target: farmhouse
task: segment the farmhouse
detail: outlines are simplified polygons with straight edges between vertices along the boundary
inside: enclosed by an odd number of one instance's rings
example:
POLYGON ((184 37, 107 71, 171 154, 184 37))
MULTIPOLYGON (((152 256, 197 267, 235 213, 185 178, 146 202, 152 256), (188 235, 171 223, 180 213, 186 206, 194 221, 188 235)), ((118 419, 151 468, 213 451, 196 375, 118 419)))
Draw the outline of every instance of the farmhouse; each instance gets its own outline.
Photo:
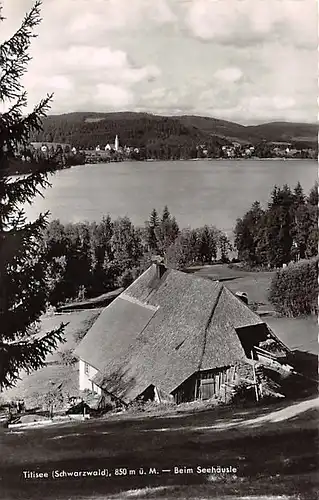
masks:
POLYGON ((139 397, 156 401, 173 400, 178 403, 198 399, 204 400, 224 393, 243 372, 253 379, 252 367, 260 354, 259 343, 271 340, 272 333, 258 315, 251 311, 242 299, 237 297, 221 283, 167 268, 159 263, 151 265, 141 276, 104 309, 75 351, 80 361, 80 390, 89 389, 101 394, 108 395, 126 405, 139 397))

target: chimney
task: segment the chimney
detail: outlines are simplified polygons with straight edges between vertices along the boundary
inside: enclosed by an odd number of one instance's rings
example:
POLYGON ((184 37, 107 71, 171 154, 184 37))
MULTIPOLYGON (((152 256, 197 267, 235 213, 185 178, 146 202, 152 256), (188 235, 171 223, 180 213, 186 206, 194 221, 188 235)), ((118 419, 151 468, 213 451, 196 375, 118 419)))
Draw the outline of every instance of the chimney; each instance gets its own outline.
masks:
POLYGON ((156 263, 156 274, 158 279, 161 279, 167 269, 163 263, 156 263))
POLYGON ((154 256, 152 257, 152 261, 156 266, 156 277, 160 280, 167 269, 165 265, 164 264, 164 259, 160 256, 154 256))
POLYGON ((243 292, 239 291, 234 294, 247 305, 248 305, 248 296, 246 292, 243 292))

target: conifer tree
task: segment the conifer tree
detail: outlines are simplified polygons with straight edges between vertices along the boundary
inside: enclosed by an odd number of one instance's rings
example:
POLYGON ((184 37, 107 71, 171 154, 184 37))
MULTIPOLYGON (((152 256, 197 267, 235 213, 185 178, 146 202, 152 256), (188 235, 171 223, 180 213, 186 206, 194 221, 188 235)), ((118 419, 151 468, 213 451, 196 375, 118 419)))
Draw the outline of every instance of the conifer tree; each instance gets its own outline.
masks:
POLYGON ((165 205, 163 210, 161 222, 163 223, 168 220, 170 219, 171 215, 170 213, 167 205, 165 205))
POLYGON ((264 212, 259 202, 255 201, 248 212, 241 218, 237 219, 234 232, 235 236, 235 245, 238 251, 238 257, 250 265, 258 265, 260 253, 257 249, 261 243, 261 226, 264 215, 264 212))
POLYGON ((142 244, 139 235, 128 216, 119 218, 114 221, 113 228, 113 234, 111 240, 111 246, 114 257, 114 264, 120 275, 127 271, 138 267, 140 260, 142 257, 142 244))
MULTIPOLYGON (((6 110, 0 116, 0 390, 15 384, 22 369, 28 372, 44 366, 46 355, 54 350, 63 338, 64 324, 52 331, 45 333, 40 337, 37 333, 37 327, 41 314, 45 311, 47 295, 44 260, 41 256, 41 236, 47 222, 47 214, 41 214, 34 222, 27 222, 22 206, 31 202, 40 189, 50 186, 48 176, 56 169, 56 163, 41 161, 35 165, 32 173, 23 178, 10 179, 8 175, 10 162, 14 162, 16 149, 28 146, 31 133, 41 130, 41 120, 47 113, 52 96, 47 96, 28 114, 22 113, 27 104, 27 96, 20 81, 27 68, 27 63, 31 60, 28 52, 34 33, 34 29, 41 21, 40 13, 41 1, 36 1, 34 6, 26 16, 17 32, 11 38, 0 44, 0 102, 6 110)), ((0 23, 4 21, 0 10, 0 23)))
POLYGON ((155 230, 159 225, 160 223, 159 217, 156 209, 154 208, 151 213, 149 219, 146 223, 146 234, 147 244, 150 251, 156 253, 158 252, 158 245, 155 230))
POLYGON ((284 263, 288 263, 291 259, 291 252, 293 243, 292 232, 292 226, 293 222, 292 213, 292 209, 294 201, 294 197, 289 186, 285 184, 282 188, 275 186, 271 194, 271 198, 268 204, 268 208, 266 218, 266 227, 265 236, 268 252, 267 260, 271 267, 281 267, 284 263))
POLYGON ((160 222, 155 228, 155 234, 157 241, 157 247, 160 255, 164 256, 169 246, 174 242, 177 237, 179 233, 179 227, 175 218, 171 215, 167 206, 165 206, 163 210, 162 217, 160 222))
POLYGON ((309 204, 315 206, 317 210, 318 208, 318 181, 316 181, 314 185, 311 189, 307 198, 307 201, 309 204))
POLYGON ((217 249, 218 243, 220 236, 217 229, 211 226, 206 225, 203 227, 198 229, 197 233, 198 237, 197 252, 198 250, 198 258, 201 262, 206 263, 211 263, 213 259, 217 259, 217 249))

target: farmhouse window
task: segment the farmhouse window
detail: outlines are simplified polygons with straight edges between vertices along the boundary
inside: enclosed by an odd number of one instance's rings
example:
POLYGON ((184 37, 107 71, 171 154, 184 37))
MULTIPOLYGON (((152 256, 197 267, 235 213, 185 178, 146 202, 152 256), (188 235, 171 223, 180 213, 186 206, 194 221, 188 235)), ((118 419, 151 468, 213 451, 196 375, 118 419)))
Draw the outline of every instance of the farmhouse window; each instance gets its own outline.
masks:
POLYGON ((89 364, 85 362, 84 369, 84 371, 85 375, 89 375, 89 364))

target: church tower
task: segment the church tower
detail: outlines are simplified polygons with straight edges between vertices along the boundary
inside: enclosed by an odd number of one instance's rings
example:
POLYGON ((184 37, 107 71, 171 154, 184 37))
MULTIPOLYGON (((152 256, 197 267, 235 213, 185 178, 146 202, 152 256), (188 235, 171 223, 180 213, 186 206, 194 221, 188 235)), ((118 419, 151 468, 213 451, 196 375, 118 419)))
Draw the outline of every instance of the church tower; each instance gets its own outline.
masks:
POLYGON ((115 151, 118 151, 119 147, 119 141, 118 136, 117 134, 115 138, 114 147, 115 151))

